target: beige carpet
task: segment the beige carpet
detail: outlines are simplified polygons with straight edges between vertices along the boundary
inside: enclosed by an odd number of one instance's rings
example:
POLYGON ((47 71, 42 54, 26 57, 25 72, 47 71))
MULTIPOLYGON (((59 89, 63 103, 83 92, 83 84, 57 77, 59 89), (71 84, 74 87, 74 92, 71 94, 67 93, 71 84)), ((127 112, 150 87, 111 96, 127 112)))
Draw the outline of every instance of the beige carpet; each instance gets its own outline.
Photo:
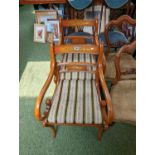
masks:
MULTIPOLYGON (((42 62, 29 62, 27 63, 24 71, 21 78, 20 83, 20 91, 19 96, 22 97, 36 97, 38 96, 40 91, 48 76, 50 64, 48 61, 44 61, 42 62)), ((46 98, 48 96, 52 96, 55 86, 53 80, 52 83, 49 88, 46 94, 46 98)))

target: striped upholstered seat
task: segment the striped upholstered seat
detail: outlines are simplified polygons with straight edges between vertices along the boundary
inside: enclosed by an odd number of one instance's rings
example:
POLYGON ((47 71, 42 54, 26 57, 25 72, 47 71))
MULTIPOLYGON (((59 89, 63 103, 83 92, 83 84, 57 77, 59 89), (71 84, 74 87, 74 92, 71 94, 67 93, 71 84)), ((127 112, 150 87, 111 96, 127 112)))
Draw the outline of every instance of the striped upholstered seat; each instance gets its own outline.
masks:
POLYGON ((55 94, 52 99, 52 105, 49 113, 48 120, 51 123, 71 123, 90 124, 102 124, 102 118, 100 105, 95 84, 95 80, 60 80, 60 81, 56 90, 55 94))
MULTIPOLYGON (((77 54, 73 53, 75 54, 69 53, 71 54, 64 54, 63 60, 62 61, 63 63, 68 62, 81 62, 96 63, 97 59, 96 61, 95 55, 87 54, 77 54)), ((88 80, 92 79, 95 79, 95 75, 90 73, 80 72, 74 72, 70 73, 60 73, 60 78, 61 80, 66 79, 70 80, 71 79, 90 79, 88 80)), ((96 70, 96 67, 94 66, 88 66, 88 69, 91 70, 96 70)), ((60 72, 62 72, 64 70, 65 66, 61 66, 60 72)))

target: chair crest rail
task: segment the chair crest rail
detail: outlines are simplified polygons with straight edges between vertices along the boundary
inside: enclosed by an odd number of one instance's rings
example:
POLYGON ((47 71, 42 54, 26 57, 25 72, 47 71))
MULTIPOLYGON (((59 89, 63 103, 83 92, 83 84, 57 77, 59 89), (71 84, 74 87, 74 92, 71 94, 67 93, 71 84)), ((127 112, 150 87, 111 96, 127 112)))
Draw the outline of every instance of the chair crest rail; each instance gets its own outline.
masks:
POLYGON ((84 53, 97 54, 98 56, 99 52, 99 47, 95 45, 87 45, 89 44, 85 45, 79 44, 77 45, 59 45, 54 47, 55 54, 59 54, 62 53, 60 54, 67 53, 84 53))

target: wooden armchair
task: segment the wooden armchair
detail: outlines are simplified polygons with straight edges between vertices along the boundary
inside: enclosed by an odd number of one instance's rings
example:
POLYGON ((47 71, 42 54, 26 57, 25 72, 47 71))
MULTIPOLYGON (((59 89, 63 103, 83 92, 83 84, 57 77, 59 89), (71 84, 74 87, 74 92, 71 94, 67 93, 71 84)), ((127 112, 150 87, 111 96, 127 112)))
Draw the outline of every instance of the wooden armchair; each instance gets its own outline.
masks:
POLYGON ((113 105, 114 117, 114 121, 116 121, 135 124, 136 122, 136 77, 133 78, 135 79, 123 79, 122 76, 124 76, 124 73, 132 73, 136 71, 136 68, 131 69, 124 71, 126 70, 120 70, 120 56, 125 53, 127 53, 132 54, 136 47, 136 41, 135 41, 129 45, 124 45, 115 56, 116 75, 116 81, 115 85, 112 86, 110 94, 111 94, 112 101, 113 105))
POLYGON ((55 126, 63 125, 74 126, 89 126, 98 128, 98 139, 101 140, 101 136, 104 129, 107 129, 113 120, 113 112, 111 100, 110 96, 105 80, 103 70, 105 66, 105 57, 103 53, 103 44, 99 45, 85 45, 81 44, 73 45, 74 44, 66 45, 60 45, 56 46, 51 43, 50 48, 51 62, 49 75, 36 101, 35 110, 35 118, 43 123, 43 127, 51 127, 52 133, 55 138, 56 132, 55 126), (45 112, 41 115, 41 110, 42 101, 47 90, 54 76, 56 77, 55 80, 56 86, 53 97, 46 100, 46 107, 45 112), (56 63, 55 56, 60 53, 63 54, 68 54, 68 61, 56 63), (104 101, 101 97, 100 86, 104 95, 104 101), (84 60, 82 54, 86 54, 86 58, 84 60), (96 56, 97 61, 93 60, 96 56), (70 56, 74 53, 74 57, 70 56), (81 61, 76 61, 79 59, 81 61))
POLYGON ((136 48, 136 41, 133 41, 133 42, 127 45, 122 46, 116 54, 114 54, 107 59, 107 62, 105 76, 106 78, 111 80, 114 84, 115 83, 119 80, 136 79, 136 61, 134 57, 132 56, 136 48))
POLYGON ((105 30, 99 36, 99 40, 100 42, 104 42, 105 47, 107 47, 107 50, 105 51, 107 58, 109 55, 110 52, 111 54, 111 48, 116 48, 116 49, 135 40, 136 34, 136 20, 131 18, 130 16, 126 15, 122 15, 116 20, 112 20, 105 26, 105 30))

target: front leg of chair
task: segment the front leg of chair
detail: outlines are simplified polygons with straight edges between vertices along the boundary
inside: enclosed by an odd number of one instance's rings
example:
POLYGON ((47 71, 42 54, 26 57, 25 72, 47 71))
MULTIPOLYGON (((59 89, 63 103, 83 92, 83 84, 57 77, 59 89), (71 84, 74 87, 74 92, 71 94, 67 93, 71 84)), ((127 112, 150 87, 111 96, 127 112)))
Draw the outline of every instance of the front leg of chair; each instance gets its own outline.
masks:
POLYGON ((98 129, 98 133, 97 137, 99 141, 101 141, 103 132, 104 131, 104 127, 99 127, 98 129))

